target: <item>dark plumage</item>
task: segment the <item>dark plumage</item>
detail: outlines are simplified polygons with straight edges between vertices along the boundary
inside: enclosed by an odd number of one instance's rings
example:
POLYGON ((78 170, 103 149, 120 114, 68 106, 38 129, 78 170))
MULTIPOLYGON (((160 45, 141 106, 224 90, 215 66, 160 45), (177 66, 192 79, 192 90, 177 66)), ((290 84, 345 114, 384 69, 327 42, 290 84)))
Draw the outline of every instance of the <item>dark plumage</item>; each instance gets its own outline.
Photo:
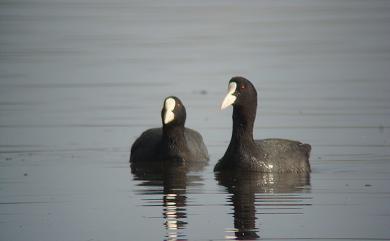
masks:
POLYGON ((263 172, 276 172, 309 173, 310 169, 309 156, 310 156, 311 146, 297 141, 282 139, 275 139, 253 140, 253 127, 256 115, 257 105, 257 93, 255 88, 250 81, 242 77, 233 77, 229 83, 229 91, 222 104, 222 109, 233 104, 233 127, 231 141, 224 155, 215 166, 214 171, 229 170, 236 169, 263 172))
POLYGON ((161 114, 163 128, 157 128, 149 129, 142 133, 133 144, 131 148, 130 161, 131 163, 144 162, 179 161, 206 161, 209 159, 207 149, 200 134, 196 131, 185 127, 186 114, 186 110, 179 98, 172 96, 165 98, 161 114))

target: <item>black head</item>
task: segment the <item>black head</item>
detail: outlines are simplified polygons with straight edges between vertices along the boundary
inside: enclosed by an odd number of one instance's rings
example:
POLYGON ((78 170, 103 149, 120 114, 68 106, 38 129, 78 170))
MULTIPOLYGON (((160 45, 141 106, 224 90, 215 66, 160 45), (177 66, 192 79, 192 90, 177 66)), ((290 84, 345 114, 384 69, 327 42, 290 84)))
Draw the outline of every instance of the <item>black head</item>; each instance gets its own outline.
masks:
POLYGON ((256 107, 257 103, 257 92, 255 88, 251 82, 245 78, 241 77, 233 77, 229 82, 228 92, 222 103, 221 109, 224 109, 230 105, 243 107, 248 106, 256 107))
POLYGON ((186 118, 186 110, 183 104, 180 99, 174 96, 170 96, 165 98, 162 109, 161 114, 161 115, 163 126, 184 126, 186 118))

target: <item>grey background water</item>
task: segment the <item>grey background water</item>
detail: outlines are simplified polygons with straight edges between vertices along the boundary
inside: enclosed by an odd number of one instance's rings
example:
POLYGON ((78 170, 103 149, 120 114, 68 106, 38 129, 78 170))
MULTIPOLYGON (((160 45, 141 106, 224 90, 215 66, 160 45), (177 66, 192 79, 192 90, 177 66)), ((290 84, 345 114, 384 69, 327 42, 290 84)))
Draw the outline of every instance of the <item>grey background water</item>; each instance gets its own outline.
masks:
POLYGON ((249 236, 272 240, 285 239, 390 239, 390 25, 390 1, 189 1, 11 0, 1 0, 0 9, 0 240, 159 240, 163 239, 218 240, 235 238, 238 227, 247 225, 249 236), (313 148, 311 159, 313 171, 309 181, 283 181, 278 177, 238 177, 232 180, 215 177, 212 168, 227 146, 231 131, 231 110, 219 112, 219 106, 227 87, 228 80, 234 75, 242 75, 253 81, 259 91, 260 103, 255 130, 256 138, 277 137, 297 139, 311 144, 313 148), (208 166, 189 172, 174 170, 167 179, 156 174, 139 176, 131 172, 128 164, 129 146, 144 129, 161 125, 159 113, 163 98, 168 95, 178 95, 188 108, 187 126, 200 130, 212 156, 208 166))

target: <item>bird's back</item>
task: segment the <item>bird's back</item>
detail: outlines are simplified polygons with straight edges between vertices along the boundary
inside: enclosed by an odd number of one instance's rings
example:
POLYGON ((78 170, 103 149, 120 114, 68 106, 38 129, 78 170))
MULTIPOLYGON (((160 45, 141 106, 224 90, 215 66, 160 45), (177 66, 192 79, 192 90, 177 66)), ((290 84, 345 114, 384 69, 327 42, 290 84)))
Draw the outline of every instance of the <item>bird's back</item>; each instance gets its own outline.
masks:
POLYGON ((145 131, 138 137, 131 147, 130 162, 149 161, 154 161, 157 157, 157 153, 158 145, 160 144, 162 136, 162 128, 153 128, 145 131))
MULTIPOLYGON (((163 148, 162 141, 162 128, 152 128, 154 129, 149 129, 144 132, 138 137, 134 143, 131 148, 130 162, 151 161, 159 161, 162 157, 163 148)), ((191 161, 207 161, 209 158, 207 149, 204 143, 201 135, 196 131, 189 128, 185 128, 184 137, 185 135, 186 145, 185 152, 178 152, 183 154, 184 160, 191 161)))
POLYGON ((203 140, 202 136, 196 131, 192 129, 186 127, 185 132, 185 136, 187 144, 187 146, 190 152, 191 159, 195 161, 205 161, 209 160, 208 152, 207 148, 204 143, 203 140))
POLYGON ((311 148, 310 144, 305 144, 298 141, 289 140, 285 139, 281 139, 271 138, 273 139, 256 140, 256 143, 261 151, 263 161, 267 164, 271 172, 284 172, 301 173, 310 172, 310 165, 309 160, 311 148))

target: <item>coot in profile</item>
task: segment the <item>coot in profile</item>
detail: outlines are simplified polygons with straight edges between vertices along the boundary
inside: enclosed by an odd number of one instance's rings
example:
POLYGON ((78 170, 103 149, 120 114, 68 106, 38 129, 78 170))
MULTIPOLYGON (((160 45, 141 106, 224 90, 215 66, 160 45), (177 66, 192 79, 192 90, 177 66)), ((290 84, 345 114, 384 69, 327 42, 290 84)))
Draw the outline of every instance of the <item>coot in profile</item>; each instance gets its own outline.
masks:
POLYGON ((310 167, 309 159, 311 148, 310 144, 304 144, 300 142, 286 139, 275 139, 253 140, 253 127, 256 115, 257 105, 257 93, 255 88, 250 81, 242 77, 234 77, 229 81, 228 92, 222 104, 221 110, 233 104, 233 127, 231 141, 224 155, 215 166, 214 171, 228 170, 232 170, 236 169, 263 172, 274 172, 281 173, 285 172, 298 173, 310 173, 310 167))
POLYGON ((196 131, 184 126, 186 118, 186 110, 180 99, 174 96, 170 96, 165 99, 161 113, 162 123, 162 128, 155 128, 146 130, 136 140, 131 147, 130 162, 133 163, 145 162, 172 161, 188 162, 189 161, 206 161, 209 159, 207 149, 200 134, 196 131))

